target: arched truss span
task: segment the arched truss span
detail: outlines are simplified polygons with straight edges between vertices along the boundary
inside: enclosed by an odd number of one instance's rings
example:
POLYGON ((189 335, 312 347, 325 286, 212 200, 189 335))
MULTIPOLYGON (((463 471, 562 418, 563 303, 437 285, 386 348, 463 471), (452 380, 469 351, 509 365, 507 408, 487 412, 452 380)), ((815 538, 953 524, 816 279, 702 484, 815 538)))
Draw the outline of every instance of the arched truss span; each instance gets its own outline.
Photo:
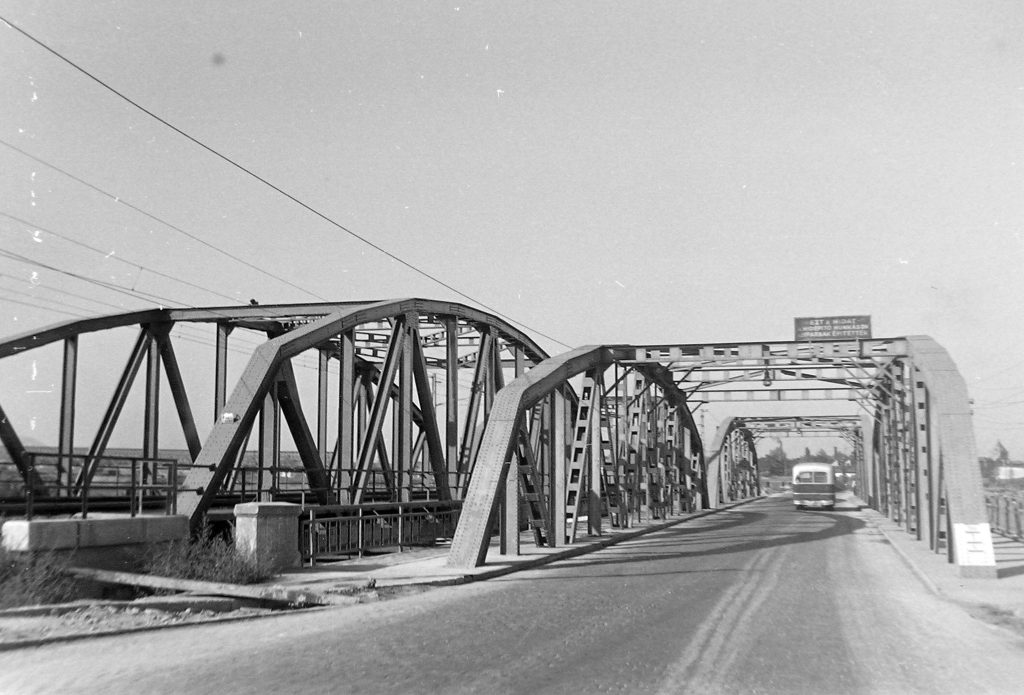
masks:
POLYGON ((140 367, 146 365, 142 452, 145 459, 160 456, 157 439, 161 377, 169 386, 192 464, 176 501, 178 512, 190 515, 195 525, 219 497, 248 486, 248 495, 263 499, 277 498, 289 491, 322 502, 356 503, 381 499, 401 501, 417 496, 446 500, 460 498, 473 469, 485 421, 506 373, 519 374, 548 356, 532 339, 500 318, 459 304, 419 299, 383 301, 151 310, 63 323, 0 342, 0 360, 64 342, 64 364, 60 403, 60 435, 53 475, 41 476, 11 421, 0 412, 0 437, 27 484, 43 495, 76 494, 101 465, 140 367), (115 376, 114 394, 86 455, 75 454, 75 406, 85 395, 91 405, 104 395, 78 392, 80 336, 137 326, 137 339, 123 370, 92 354, 88 367, 115 376), (175 350, 184 325, 209 327, 214 381, 187 390, 175 350), (308 419, 292 362, 298 355, 314 355, 318 366, 314 416, 308 419), (228 397, 228 351, 235 331, 258 342, 228 397), (296 446, 301 468, 290 471, 281 459, 281 415, 296 446), (192 411, 196 393, 214 397, 214 423, 197 423, 192 411), (259 444, 255 463, 245 453, 251 436, 259 444), (74 459, 81 459, 74 481, 71 474, 74 459))
POLYGON ((938 552, 947 555, 964 576, 995 576, 995 562, 971 420, 971 411, 965 383, 947 352, 929 336, 799 342, 662 345, 637 347, 637 360, 665 365, 691 404, 729 401, 767 404, 775 413, 786 402, 846 401, 860 407, 859 427, 849 422, 842 427, 860 434, 861 445, 855 448, 859 496, 938 552))
POLYGON ((758 473, 758 460, 754 437, 744 418, 730 416, 723 419, 716 432, 707 453, 707 470, 708 494, 712 508, 726 502, 743 499, 760 494, 760 485, 758 473))
POLYGON ((586 346, 544 361, 498 392, 484 435, 449 556, 450 566, 474 567, 484 563, 494 521, 499 519, 503 554, 518 554, 520 511, 525 509, 537 545, 557 546, 574 542, 581 513, 587 516, 590 533, 600 534, 603 515, 614 525, 628 526, 641 517, 667 515, 685 506, 708 503, 702 445, 684 394, 677 389, 668 371, 659 364, 634 364, 635 350, 624 346, 586 346), (574 404, 570 397, 574 378, 578 378, 578 399, 574 404))

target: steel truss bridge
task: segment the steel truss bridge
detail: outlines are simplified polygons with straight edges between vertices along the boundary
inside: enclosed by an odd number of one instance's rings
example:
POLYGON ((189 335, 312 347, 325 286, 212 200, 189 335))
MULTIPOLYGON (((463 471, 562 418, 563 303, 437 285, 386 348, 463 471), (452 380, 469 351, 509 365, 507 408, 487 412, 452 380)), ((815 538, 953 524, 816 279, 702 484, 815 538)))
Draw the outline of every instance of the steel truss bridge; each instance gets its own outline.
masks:
POLYGON ((550 357, 529 336, 500 318, 459 304, 421 299, 358 302, 150 310, 66 322, 0 341, 0 371, 48 361, 61 376, 52 416, 59 424, 56 446, 27 448, 15 425, 28 419, 17 393, 0 393, 0 435, 17 479, 0 503, 30 502, 54 510, 131 498, 133 511, 155 506, 189 516, 195 529, 211 514, 252 499, 298 501, 314 518, 356 508, 423 502, 433 513, 458 512, 448 564, 466 567, 483 564, 496 532, 502 554, 518 554, 522 528, 539 546, 571 545, 581 533, 601 534, 603 525, 627 527, 639 521, 759 495, 757 442, 784 433, 824 433, 850 441, 862 498, 959 566, 962 575, 995 576, 995 566, 965 383, 945 350, 928 337, 798 342, 586 346, 550 357), (710 442, 703 442, 693 416, 704 403, 765 403, 763 416, 724 418, 710 442), (111 483, 113 433, 135 428, 139 444, 126 483, 111 483), (779 416, 780 403, 840 400, 856 415, 779 416), (170 409, 188 452, 181 461, 160 457, 161 412, 170 409), (107 406, 82 447, 82 409, 93 414, 103 402, 107 406), (106 344, 128 336, 127 362, 112 364, 106 344), (197 418, 195 408, 201 399, 212 399, 212 419, 197 418), (135 389, 139 406, 125 408, 144 364, 145 382, 135 389), (197 330, 206 340, 202 351, 195 347, 197 330), (241 352, 241 365, 229 364, 229 355, 241 352), (282 450, 282 438, 294 445, 295 454, 282 450))

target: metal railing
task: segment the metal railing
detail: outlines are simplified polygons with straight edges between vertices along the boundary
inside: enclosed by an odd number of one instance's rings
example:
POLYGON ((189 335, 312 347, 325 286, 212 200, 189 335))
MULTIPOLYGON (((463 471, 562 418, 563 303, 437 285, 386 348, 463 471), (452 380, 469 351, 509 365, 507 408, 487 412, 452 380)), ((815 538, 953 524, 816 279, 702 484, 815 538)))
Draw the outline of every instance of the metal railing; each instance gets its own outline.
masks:
MULTIPOLYGON (((275 497, 281 495, 306 496, 322 492, 341 500, 348 499, 348 487, 334 485, 328 488, 311 488, 303 468, 291 466, 263 467, 247 465, 237 469, 226 483, 220 495, 244 501, 259 500, 265 493, 275 497)), ((364 503, 381 502, 396 498, 405 490, 414 501, 437 500, 437 494, 432 475, 418 472, 411 474, 412 481, 396 489, 386 484, 381 471, 371 471, 367 476, 362 492, 364 503)), ((346 468, 344 480, 351 479, 351 470, 346 468)), ((448 475, 453 486, 454 473, 448 475)), ((337 474, 332 470, 331 477, 337 474)))
POLYGON ((989 523, 992 531, 1000 535, 1019 540, 1024 540, 1024 501, 1019 497, 1003 494, 990 494, 985 497, 989 523))
POLYGON ((306 510, 300 524, 299 547, 303 562, 315 566, 318 561, 362 555, 368 549, 398 547, 400 551, 409 546, 428 546, 452 537, 458 522, 462 502, 419 502, 371 504, 348 506, 312 507, 306 510))
POLYGON ((128 505, 130 516, 134 517, 142 511, 144 502, 153 499, 164 502, 164 514, 176 514, 176 493, 179 487, 179 463, 177 459, 121 456, 103 456, 89 465, 89 457, 80 455, 63 455, 25 451, 29 470, 39 477, 47 494, 41 497, 33 485, 24 485, 25 517, 31 520, 37 503, 73 500, 78 502, 82 518, 88 518, 90 500, 98 498, 124 498, 128 505))

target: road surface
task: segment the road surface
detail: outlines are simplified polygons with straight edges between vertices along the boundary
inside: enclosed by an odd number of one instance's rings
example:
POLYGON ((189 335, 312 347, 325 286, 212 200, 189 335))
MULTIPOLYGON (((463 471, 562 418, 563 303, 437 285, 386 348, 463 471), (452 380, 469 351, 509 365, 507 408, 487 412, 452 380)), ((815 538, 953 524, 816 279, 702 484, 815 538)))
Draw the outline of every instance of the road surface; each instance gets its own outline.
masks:
POLYGON ((879 532, 858 512, 796 512, 787 498, 773 496, 567 561, 481 583, 440 589, 393 601, 236 623, 165 630, 0 654, 0 693, 195 693, 606 693, 1024 693, 1024 639, 974 619, 960 607, 930 595, 879 532))

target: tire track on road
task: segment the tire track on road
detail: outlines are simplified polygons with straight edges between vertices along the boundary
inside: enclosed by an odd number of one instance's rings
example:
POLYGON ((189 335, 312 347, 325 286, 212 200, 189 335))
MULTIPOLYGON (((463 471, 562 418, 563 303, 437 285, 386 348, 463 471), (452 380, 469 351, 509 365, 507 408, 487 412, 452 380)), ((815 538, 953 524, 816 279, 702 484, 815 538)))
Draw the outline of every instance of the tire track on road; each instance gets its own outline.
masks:
POLYGON ((741 578, 723 594, 708 613, 708 617, 691 637, 678 659, 669 665, 656 692, 660 695, 669 695, 680 692, 682 686, 700 686, 702 693, 729 692, 723 676, 728 673, 750 637, 750 631, 743 628, 771 596, 780 579, 789 549, 775 548, 755 553, 748 564, 741 568, 741 578))

